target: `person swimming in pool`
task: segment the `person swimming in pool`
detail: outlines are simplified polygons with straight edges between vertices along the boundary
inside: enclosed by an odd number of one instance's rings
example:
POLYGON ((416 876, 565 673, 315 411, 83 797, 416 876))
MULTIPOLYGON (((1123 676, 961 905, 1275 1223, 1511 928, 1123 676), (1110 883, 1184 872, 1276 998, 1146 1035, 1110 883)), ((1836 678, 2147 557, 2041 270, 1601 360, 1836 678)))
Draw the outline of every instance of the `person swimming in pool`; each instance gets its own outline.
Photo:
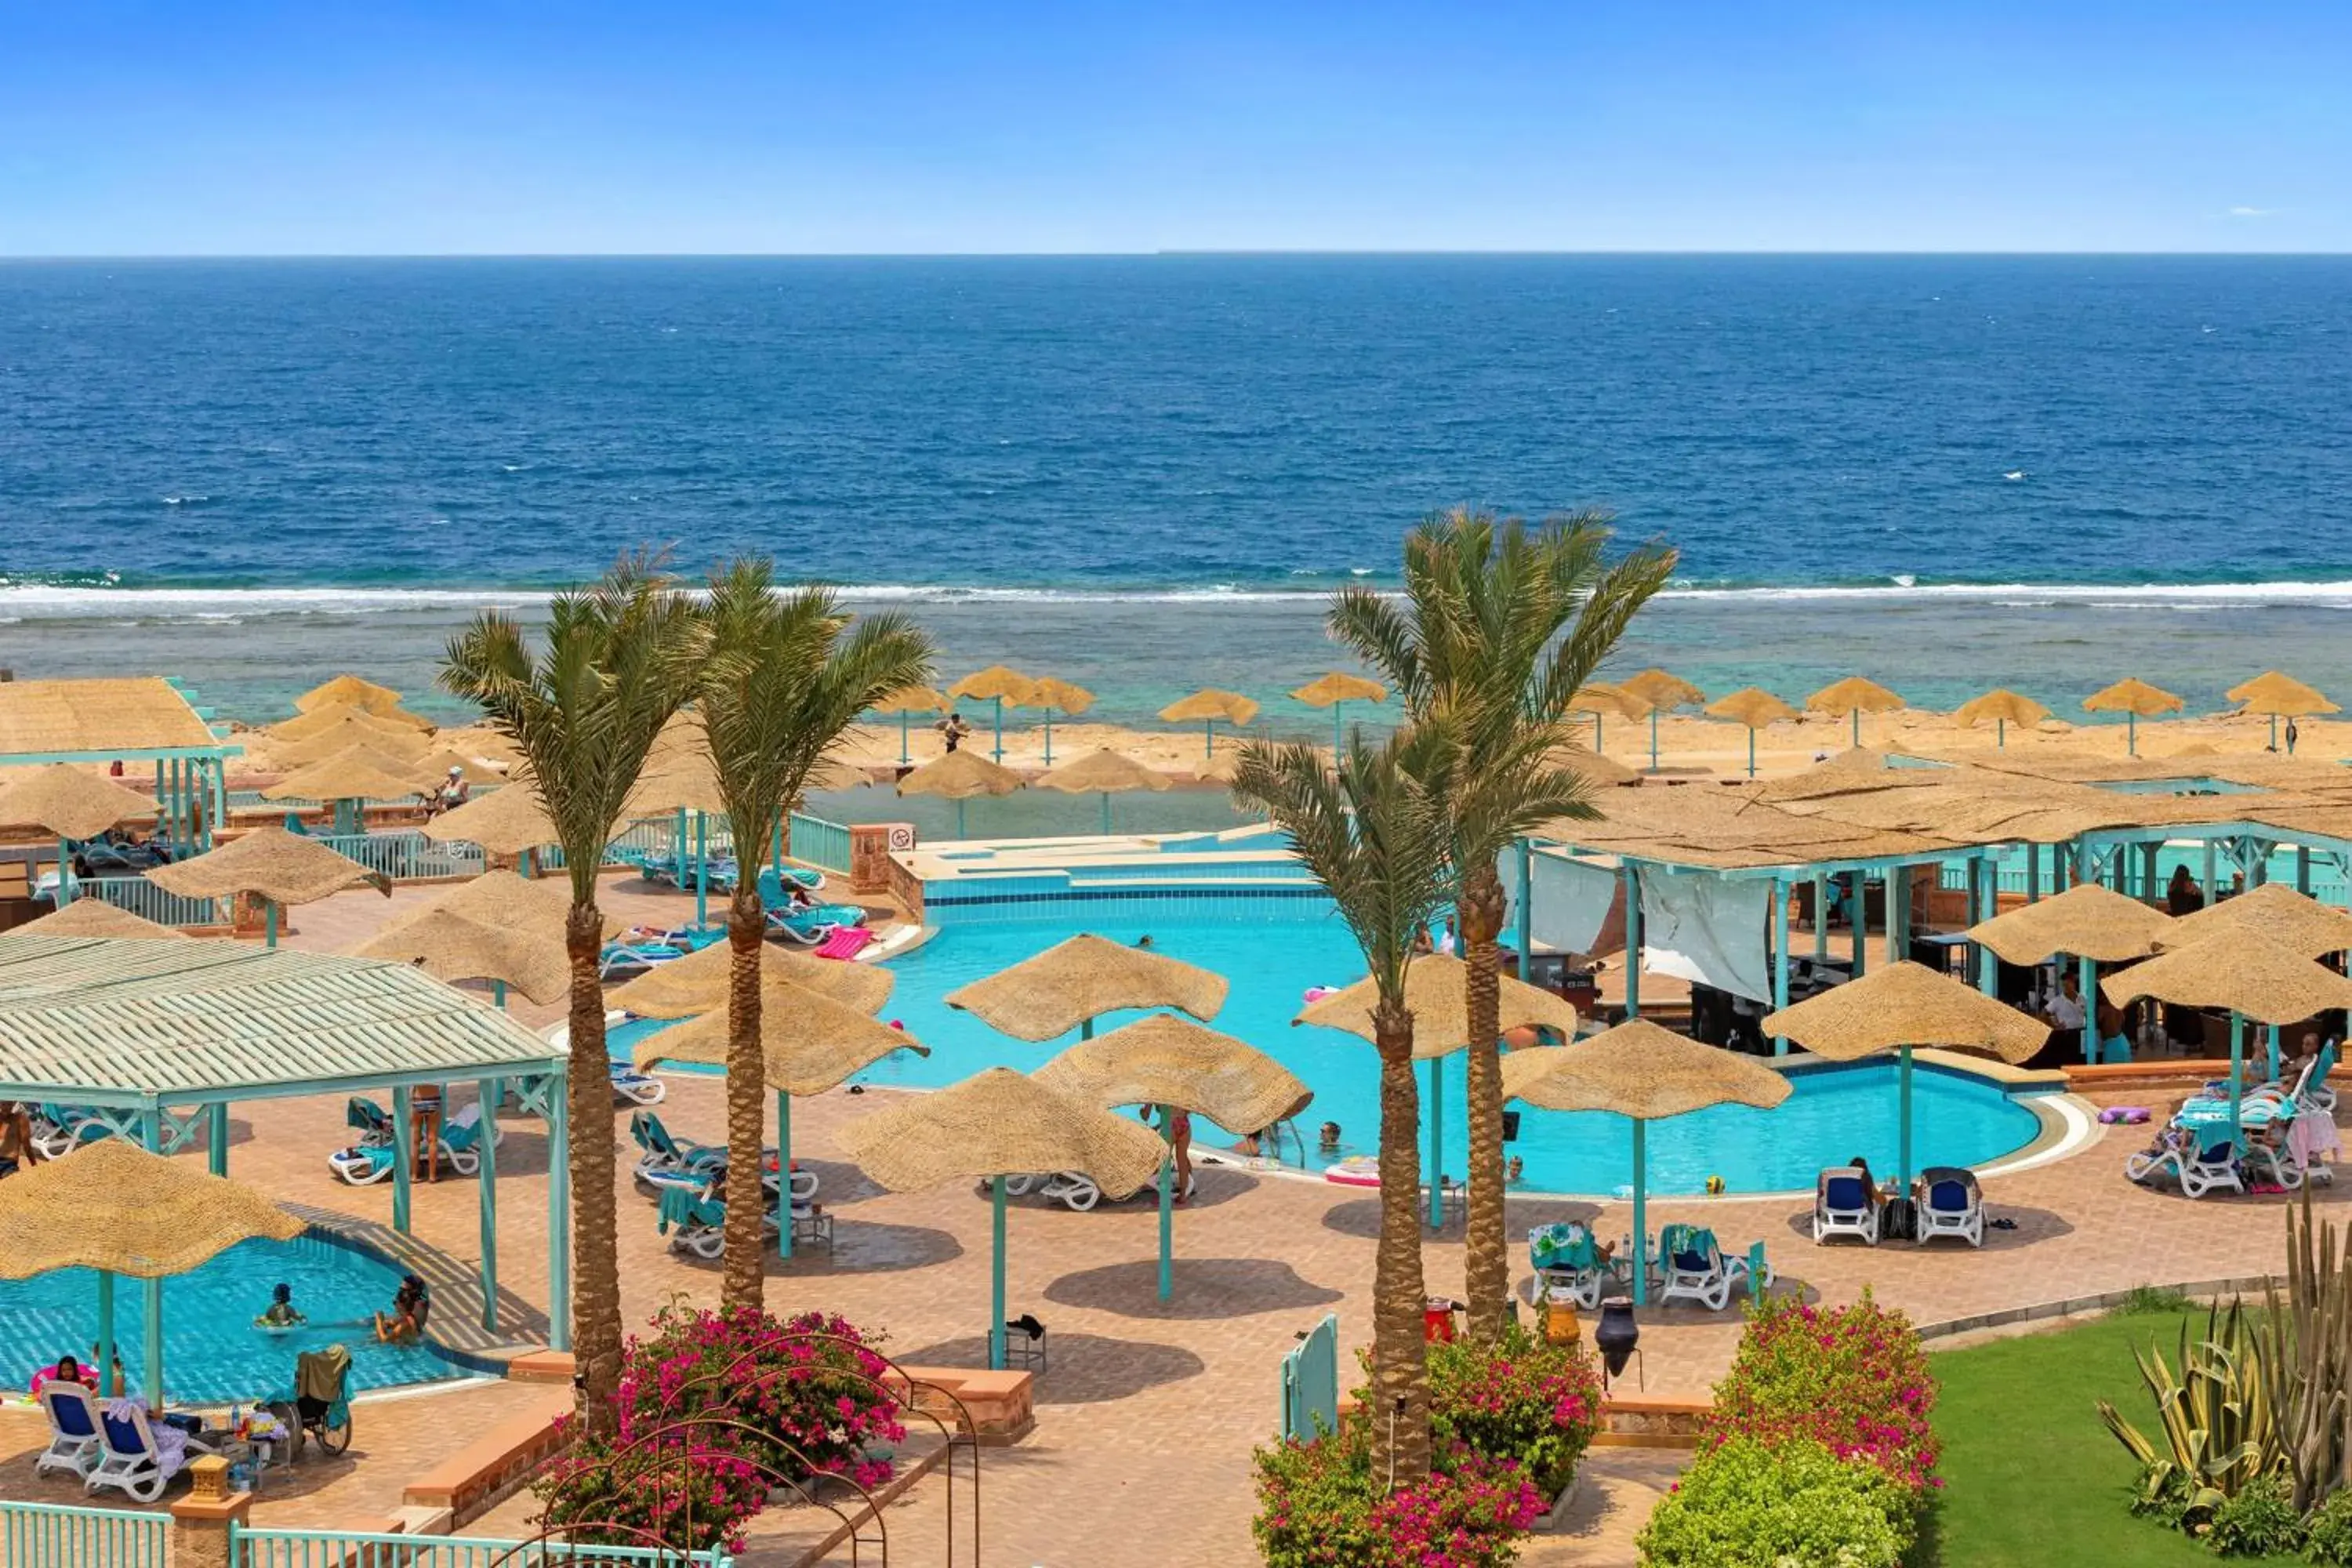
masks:
POLYGON ((385 1343, 412 1343, 422 1338, 429 1319, 431 1302, 426 1286, 420 1277, 412 1273, 404 1276, 394 1298, 391 1311, 375 1313, 374 1327, 377 1339, 385 1343))
POLYGON ((307 1322, 307 1318, 292 1305, 290 1285, 281 1282, 274 1286, 271 1303, 254 1321, 257 1328, 280 1330, 301 1326, 307 1322))

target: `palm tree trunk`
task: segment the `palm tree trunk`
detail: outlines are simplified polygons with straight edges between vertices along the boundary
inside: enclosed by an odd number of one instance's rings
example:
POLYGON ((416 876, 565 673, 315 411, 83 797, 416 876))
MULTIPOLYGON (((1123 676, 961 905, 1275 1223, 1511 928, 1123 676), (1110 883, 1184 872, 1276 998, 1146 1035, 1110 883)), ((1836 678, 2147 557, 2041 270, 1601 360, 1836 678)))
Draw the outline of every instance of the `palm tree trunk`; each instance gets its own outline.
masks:
POLYGON ((1509 1269, 1504 1186, 1504 1112, 1499 1058, 1498 940, 1506 908, 1504 888, 1493 865, 1472 867, 1465 877, 1455 912, 1465 965, 1465 1011, 1469 1036, 1465 1066, 1468 1114, 1468 1174, 1465 1232, 1465 1279, 1469 1331, 1474 1340, 1499 1340, 1508 1311, 1509 1269))
MULTIPOLYGON (((730 904, 728 930, 730 952, 726 1078, 728 1183, 724 1225, 721 1310, 730 1313, 762 1306, 763 1277, 761 1158, 762 1126, 766 1095, 761 1035, 761 956, 765 923, 754 879, 740 876, 730 904)), ((780 1180, 789 1191, 789 1173, 780 1173, 780 1180)))
POLYGON ((1426 1299, 1422 1257, 1419 1205, 1418 1094, 1412 1057, 1412 1020, 1400 1002, 1383 1000, 1374 1011, 1375 1041, 1381 1063, 1380 1202, 1381 1220, 1374 1280, 1372 1410, 1374 1477, 1379 1485, 1411 1486, 1427 1478, 1432 1461, 1423 1315, 1426 1299))
POLYGON ((612 1400, 621 1374, 622 1340, 617 1257, 612 1100, 599 963, 604 920, 596 904, 574 900, 567 915, 566 942, 570 968, 568 1089, 573 1273, 572 1335, 582 1420, 590 1434, 607 1434, 615 1426, 612 1400))

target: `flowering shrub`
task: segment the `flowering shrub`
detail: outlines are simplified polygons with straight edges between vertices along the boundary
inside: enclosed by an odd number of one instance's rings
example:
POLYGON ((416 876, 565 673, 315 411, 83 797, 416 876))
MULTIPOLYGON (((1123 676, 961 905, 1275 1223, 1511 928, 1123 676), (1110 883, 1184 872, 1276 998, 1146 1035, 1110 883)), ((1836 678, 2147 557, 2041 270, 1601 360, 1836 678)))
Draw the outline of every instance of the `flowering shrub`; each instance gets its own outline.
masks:
POLYGON ((1502 1568, 1516 1556, 1516 1542, 1544 1511, 1545 1500, 1515 1465, 1486 1459, 1457 1447, 1425 1483, 1382 1495, 1371 1472, 1369 1423, 1358 1415, 1343 1421, 1341 1431, 1314 1444, 1292 1443, 1258 1450, 1255 1458, 1261 1509, 1252 1527, 1267 1568, 1502 1568))
POLYGON ((675 1303, 656 1316, 652 1336, 629 1342, 614 1399, 615 1431, 608 1437, 583 1438, 535 1482, 548 1524, 581 1526, 573 1540, 694 1549, 723 1544, 737 1551, 740 1523, 758 1512, 771 1489, 817 1475, 834 1475, 871 1490, 894 1474, 887 1450, 906 1436, 897 1401, 868 1380, 880 1378, 887 1366, 856 1327, 840 1318, 811 1311, 782 1321, 752 1310, 725 1315, 675 1303))
POLYGON ((1867 1463, 1836 1458, 1820 1443, 1788 1437, 1771 1445, 1739 1436, 1703 1453, 1654 1511, 1637 1542, 1649 1568, 1895 1568, 1914 1540, 1909 1502, 1899 1481, 1867 1463))
POLYGON ((1431 1346, 1429 1356, 1433 1436, 1440 1453, 1458 1444, 1488 1459, 1515 1461, 1538 1490, 1549 1499, 1565 1490, 1600 1425, 1601 1392, 1595 1363, 1579 1346, 1559 1345, 1512 1326, 1498 1344, 1489 1347, 1465 1342, 1431 1346))
POLYGON ((1941 1483, 1933 1475, 1939 1449, 1928 1419, 1937 1389, 1916 1335, 1903 1314, 1878 1307, 1866 1291, 1859 1301, 1827 1310, 1784 1299, 1767 1299, 1752 1307, 1730 1373, 1717 1387, 1702 1447, 1712 1447, 1745 1436, 1769 1445, 1798 1437, 1817 1441, 1837 1458, 1856 1459, 1882 1469, 1916 1494, 1941 1483))

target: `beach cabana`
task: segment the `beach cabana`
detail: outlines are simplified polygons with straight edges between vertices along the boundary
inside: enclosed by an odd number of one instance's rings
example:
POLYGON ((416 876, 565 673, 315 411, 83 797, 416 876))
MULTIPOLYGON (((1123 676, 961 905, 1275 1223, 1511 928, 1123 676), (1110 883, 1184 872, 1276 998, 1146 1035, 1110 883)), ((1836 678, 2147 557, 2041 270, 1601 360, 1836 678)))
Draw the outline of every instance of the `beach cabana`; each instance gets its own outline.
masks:
POLYGON ((956 751, 916 768, 898 780, 897 789, 900 795, 923 795, 952 799, 956 805, 958 838, 967 837, 966 803, 973 797, 1004 795, 1023 786, 1020 775, 972 752, 956 751))
POLYGON ((1058 710, 1066 717, 1076 717, 1087 710, 1095 700, 1094 694, 1087 689, 1055 677, 1043 677, 1033 681, 1025 703, 1044 711, 1044 764, 1050 769, 1053 764, 1052 743, 1052 725, 1055 713, 1058 710))
POLYGON ((1171 788, 1170 777, 1123 753, 1099 749, 1075 762, 1049 771, 1034 781, 1036 786, 1070 794, 1098 793, 1101 802, 1101 831, 1108 835, 1112 830, 1110 795, 1114 793, 1161 792, 1171 788))
POLYGON ((2084 699, 2082 705, 2085 712, 2124 712, 2127 729, 2127 755, 2137 757, 2137 719, 2183 710, 2182 698, 2135 678, 2126 678, 2084 699))
POLYGON ((39 826, 58 838, 57 908, 62 909, 71 901, 74 889, 68 840, 88 840, 127 821, 153 819, 159 810, 154 800, 127 789, 83 767, 58 762, 23 774, 0 790, 0 825, 39 826))
POLYGON ((1004 704, 1009 701, 1018 708, 1027 701, 1034 681, 1032 678, 1003 665, 996 665, 962 678, 947 689, 949 698, 992 701, 993 713, 993 760, 1000 763, 1003 754, 1003 715, 1004 704))
POLYGON ((1650 772, 1656 772, 1659 766, 1659 720, 1661 713, 1684 706, 1705 703, 1706 696, 1700 688, 1661 668, 1651 668, 1616 684, 1621 692, 1644 704, 1650 722, 1650 772))
POLYGON ((1952 713, 1953 721, 1971 730, 1988 720, 1996 723, 1997 749, 2005 749, 2006 725, 2012 722, 2027 727, 2037 725, 2051 713, 2048 707, 2007 689, 1994 689, 1963 704, 1952 713))
POLYGON ((2231 1125, 2237 1126, 2243 1089, 2243 1022, 2247 1017, 2273 1027, 2296 1023, 2326 1011, 2352 1007, 2352 982, 2315 962, 2283 951, 2247 927, 2222 930, 2103 978, 2101 992, 2118 1005, 2144 997, 2185 1006, 2222 1008, 2231 1014, 2231 1125))
POLYGON ((868 1176, 892 1191, 913 1191, 976 1178, 989 1183, 992 1204, 992 1298, 988 1338, 990 1368, 1002 1371, 1005 1363, 1005 1173, 1068 1171, 1085 1174, 1114 1200, 1130 1195, 1153 1178, 1164 1156, 1164 1141, 1141 1122, 1083 1103, 1009 1068, 992 1068, 950 1088, 917 1096, 849 1122, 839 1133, 840 1143, 868 1176))
POLYGON ((1374 680, 1334 670, 1290 692, 1291 699, 1311 707, 1330 709, 1333 716, 1335 757, 1345 751, 1341 710, 1346 701, 1356 700, 1381 703, 1387 700, 1388 689, 1374 680))
POLYGON ((1753 686, 1743 688, 1712 702, 1704 710, 1708 715, 1738 722, 1747 731, 1748 751, 1747 775, 1752 779, 1757 772, 1757 731, 1771 723, 1800 719, 1800 710, 1769 691, 1753 686))
POLYGON ((2229 700, 2241 704, 2244 711, 2268 714, 2270 721, 2270 746, 2274 751, 2278 746, 2278 719, 2333 714, 2340 710, 2338 706, 2315 689, 2279 671, 2273 669, 2229 689, 2224 695, 2229 700))
MULTIPOLYGON (((732 951, 721 942, 657 966, 604 993, 606 1005, 644 1017, 665 1019, 697 1016, 725 1006, 732 978, 732 951)), ((888 1001, 896 982, 894 972, 878 964, 832 960, 764 942, 761 946, 760 971, 763 984, 781 983, 817 994, 871 1016, 888 1001)))
POLYGON ((971 1013, 996 1032, 1034 1043, 1050 1041, 1075 1030, 1091 1038, 1096 1020, 1113 1012, 1176 1009, 1205 1023, 1214 1019, 1225 1002, 1230 984, 1220 974, 1151 950, 1134 947, 1089 933, 1080 933, 946 995, 947 1005, 971 1013))
POLYGON ((265 901, 266 946, 277 946, 280 907, 310 903, 349 889, 370 886, 389 897, 390 879, 321 844, 273 826, 255 829, 202 856, 150 869, 146 879, 167 891, 187 898, 221 900, 249 894, 265 901))
MULTIPOLYGON (((563 1053, 520 1024, 409 965, 214 941, 107 940, 10 932, 0 936, 0 1099, 84 1106, 116 1135, 167 1156, 203 1137, 212 1174, 228 1173, 228 1106, 289 1098, 391 1091, 395 1135, 391 1223, 404 1234, 410 1226, 413 1086, 475 1081, 486 1118, 510 1088, 529 1111, 547 1120, 550 1318, 556 1349, 569 1348, 568 1123, 563 1053)), ((483 1327, 496 1327, 496 1145, 485 1125, 478 1173, 483 1327)), ((62 1165, 89 1159, 96 1145, 67 1156, 62 1165)))
POLYGON ((929 717, 946 713, 949 709, 948 698, 928 686, 916 685, 898 689, 877 702, 873 711, 886 717, 897 717, 899 721, 901 746, 900 766, 910 763, 909 721, 915 716, 929 717))
POLYGON ((1899 1107, 1898 1187, 1907 1194, 1912 1176, 1912 1089, 1914 1047, 1933 1047, 1991 1056, 2012 1065, 2029 1060, 2047 1040, 2050 1029, 2039 1020, 2011 1008, 1944 974, 1905 959, 1775 1013, 1764 1019, 1764 1028, 1828 1059, 1843 1061, 1891 1051, 1897 1056, 1899 1107))
MULTIPOLYGON (((2083 1046, 2086 1063, 2100 1060, 2095 1002, 2097 964, 2141 960, 2157 953, 2177 923, 2162 911, 2096 882, 2081 882, 2054 896, 2040 900, 1977 924, 1968 931, 1969 938, 2012 965, 2033 966, 2063 955, 2074 956, 2079 965, 2078 985, 2086 1013, 2083 1046)), ((1994 976, 1989 968, 1980 977, 1987 994, 1990 995, 1994 976)))
POLYGON ((1678 1035, 1645 1020, 1634 1019, 1573 1044, 1514 1050, 1502 1058, 1503 1096, 1541 1109, 1563 1111, 1607 1111, 1629 1118, 1633 1128, 1633 1289, 1635 1304, 1646 1304, 1646 1131, 1648 1122, 1727 1103, 1771 1110, 1786 1100, 1791 1089, 1785 1075, 1749 1058, 1678 1035))
POLYGON ((146 1294, 142 1386, 151 1410, 164 1409, 162 1280, 192 1270, 231 1247, 257 1237, 287 1242, 302 1234, 306 1225, 255 1189, 165 1159, 119 1139, 105 1139, 0 1182, 0 1278, 21 1279, 60 1269, 86 1267, 97 1274, 95 1361, 101 1371, 112 1365, 116 1352, 114 1287, 118 1276, 142 1280, 146 1294))
POLYGON ((173 680, 150 678, 0 681, 0 770, 67 763, 109 766, 152 763, 157 825, 177 852, 209 847, 213 831, 226 816, 226 763, 244 746, 214 732, 211 710, 196 707, 190 693, 173 680))
POLYGON ((1597 755, 1603 749, 1602 721, 1605 714, 1612 714, 1631 721, 1637 721, 1649 714, 1650 705, 1616 686, 1600 682, 1591 682, 1577 689, 1571 696, 1566 711, 1589 714, 1593 721, 1594 731, 1592 749, 1597 755))
POLYGON ((1204 724, 1204 757, 1213 756, 1213 725, 1222 719, 1237 730, 1252 722, 1259 711, 1259 703, 1243 694, 1214 689, 1203 689, 1160 710, 1158 716, 1164 722, 1177 723, 1202 721, 1204 724))
MULTIPOLYGON (((1405 1006, 1413 1015, 1414 1058, 1430 1063, 1424 1097, 1428 1120, 1428 1222, 1433 1229, 1442 1226, 1444 1142, 1442 1058, 1470 1044, 1466 998, 1468 966, 1463 959, 1444 953, 1414 957, 1407 967, 1405 1006)), ((1538 1026, 1572 1040, 1580 1025, 1574 1007, 1559 995, 1507 975, 1497 975, 1499 1032, 1538 1026)), ((1376 1040, 1372 1014, 1379 999, 1375 982, 1370 976, 1307 1005, 1291 1024, 1339 1029, 1370 1042, 1376 1040)))
POLYGON ((1862 745, 1859 728, 1860 717, 1865 712, 1876 713, 1900 710, 1905 705, 1904 700, 1893 690, 1858 676, 1843 679, 1808 696, 1805 709, 1832 717, 1848 716, 1852 723, 1852 745, 1858 749, 1862 745))
MULTIPOLYGON (((1243 1041, 1164 1012, 1145 1017, 1071 1047, 1033 1074, 1038 1082, 1085 1103, 1110 1110, 1139 1105, 1158 1107, 1163 1138, 1169 1134, 1170 1108, 1202 1116, 1237 1134, 1258 1134, 1297 1116, 1311 1100, 1311 1092, 1298 1078, 1269 1056, 1243 1041)), ((1162 1161, 1158 1184, 1160 1215, 1158 1295, 1163 1301, 1172 1296, 1173 1143, 1162 1161)))

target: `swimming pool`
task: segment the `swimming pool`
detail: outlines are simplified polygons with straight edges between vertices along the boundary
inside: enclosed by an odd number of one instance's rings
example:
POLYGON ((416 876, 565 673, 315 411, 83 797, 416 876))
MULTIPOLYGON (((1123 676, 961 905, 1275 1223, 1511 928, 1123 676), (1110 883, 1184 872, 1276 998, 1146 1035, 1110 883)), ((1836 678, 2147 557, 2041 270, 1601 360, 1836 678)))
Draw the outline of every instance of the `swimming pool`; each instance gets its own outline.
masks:
MULTIPOLYGON (((239 1244, 189 1273, 163 1281, 164 1392, 173 1404, 248 1403, 282 1394, 291 1384, 297 1352, 341 1342, 352 1351, 354 1390, 435 1381, 458 1375, 458 1368, 427 1347, 380 1345, 368 1325, 373 1312, 390 1304, 401 1271, 375 1257, 310 1235, 285 1243, 255 1239, 239 1244), (293 1303, 311 1321, 310 1326, 277 1334, 250 1326, 279 1282, 291 1285, 293 1303)), ((68 1351, 88 1360, 98 1335, 96 1274, 73 1268, 0 1283, 0 1386, 23 1390, 39 1365, 53 1364, 68 1351)), ((143 1281, 117 1278, 114 1328, 129 1388, 142 1384, 145 1322, 143 1281)))
MULTIPOLYGON (((1224 974, 1233 985, 1215 1026, 1276 1056, 1309 1085, 1316 1098, 1299 1121, 1315 1166, 1314 1126, 1328 1119, 1341 1124, 1343 1154, 1373 1152, 1377 1131, 1377 1064, 1371 1045, 1347 1034, 1290 1025, 1307 985, 1348 984, 1364 973, 1359 949, 1328 905, 1289 919, 1089 921, 1082 928, 1123 942, 1150 933, 1156 950, 1224 974)), ((1651 1190, 1663 1194, 1700 1192, 1714 1174, 1733 1193, 1810 1188, 1820 1168, 1858 1155, 1891 1169, 1897 1154, 1895 1067, 1889 1059, 1796 1071, 1790 1100, 1769 1112, 1731 1106, 1653 1123, 1648 1141, 1651 1190)), ((891 963, 898 985, 885 1011, 932 1049, 928 1059, 901 1052, 861 1074, 858 1081, 940 1088, 994 1064, 1032 1070, 1077 1037, 1034 1045, 1007 1039, 941 1000, 948 993, 1041 951, 1081 927, 1057 920, 949 923, 918 950, 891 963)), ((1980 1165, 2029 1143, 2042 1128, 2036 1114, 1981 1079, 1921 1067, 1914 1082, 1914 1163, 1980 1165)), ((1631 1123, 1615 1115, 1527 1110, 1510 1152, 1525 1161, 1523 1187, 1536 1191, 1604 1194, 1631 1181, 1631 1123)), ((1463 1053, 1441 1063, 1446 1169, 1459 1176, 1467 1136, 1463 1053)), ((614 1054, 659 1025, 639 1022, 615 1032, 614 1054)), ((1199 1118, 1195 1136, 1204 1143, 1232 1142, 1199 1118)), ((1428 1068, 1422 1068, 1425 1148, 1428 1068)), ((1104 1031, 1132 1016, 1111 1016, 1097 1026, 1104 1031)))

